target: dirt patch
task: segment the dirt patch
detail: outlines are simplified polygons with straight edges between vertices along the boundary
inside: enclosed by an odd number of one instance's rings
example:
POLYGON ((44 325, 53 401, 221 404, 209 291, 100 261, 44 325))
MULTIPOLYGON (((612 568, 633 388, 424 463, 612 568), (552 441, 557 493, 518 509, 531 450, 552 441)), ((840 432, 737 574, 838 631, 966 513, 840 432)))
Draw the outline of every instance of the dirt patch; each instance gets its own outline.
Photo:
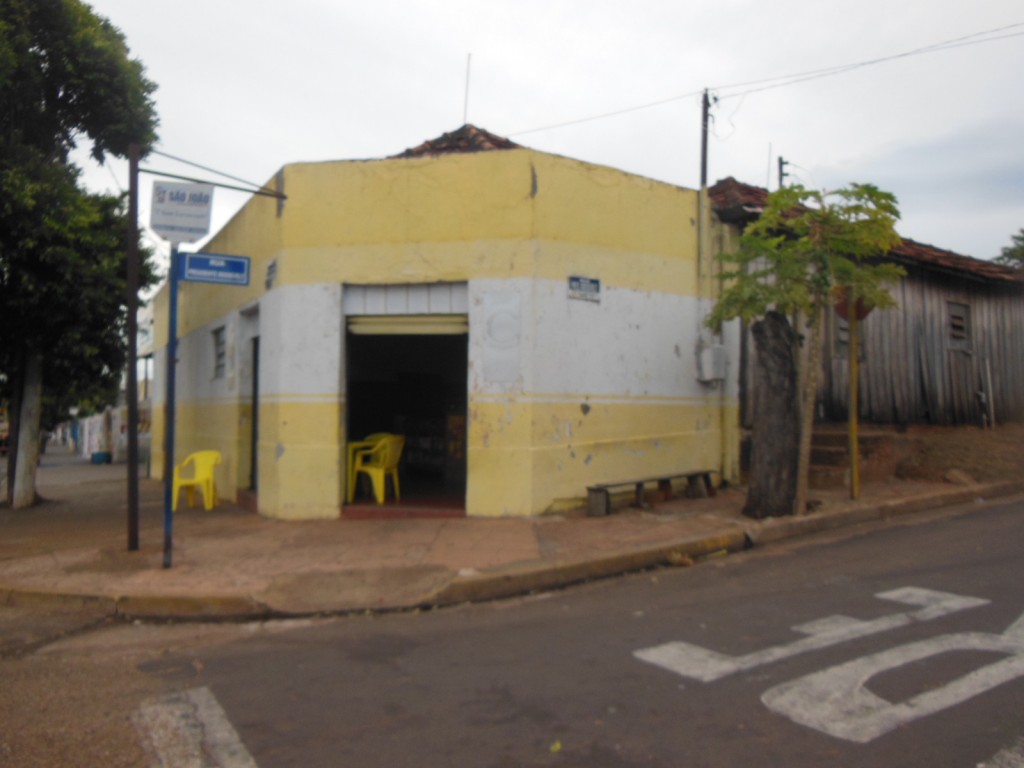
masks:
POLYGON ((915 425, 902 432, 896 432, 896 476, 901 479, 935 481, 944 481, 952 470, 959 470, 978 482, 993 482, 1020 479, 1024 465, 1024 424, 1006 424, 990 429, 970 426, 948 427, 915 425))

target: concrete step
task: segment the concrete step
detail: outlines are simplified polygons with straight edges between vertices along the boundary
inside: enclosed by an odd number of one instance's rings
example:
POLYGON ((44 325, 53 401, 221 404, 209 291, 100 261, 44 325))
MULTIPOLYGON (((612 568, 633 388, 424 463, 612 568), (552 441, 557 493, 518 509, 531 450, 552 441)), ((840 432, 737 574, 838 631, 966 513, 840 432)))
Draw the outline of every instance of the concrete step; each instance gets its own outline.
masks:
POLYGON ((816 490, 841 489, 848 486, 849 481, 847 468, 843 467, 829 466, 813 465, 809 468, 808 479, 808 488, 816 490))
MULTIPOLYGON (((829 431, 825 432, 815 431, 812 435, 812 446, 826 448, 847 448, 849 441, 847 431, 829 431)), ((862 454, 870 453, 879 450, 892 443, 894 439, 892 435, 875 433, 860 434, 858 440, 862 454)))
POLYGON ((848 465, 848 451, 846 447, 820 446, 812 444, 811 451, 810 462, 812 466, 833 466, 844 467, 848 465))
MULTIPOLYGON (((845 430, 816 431, 812 436, 811 463, 808 482, 809 487, 816 489, 835 489, 849 486, 849 439, 845 430)), ((896 464, 895 438, 888 433, 869 433, 859 435, 860 460, 859 468, 862 481, 881 481, 894 477, 896 464)))

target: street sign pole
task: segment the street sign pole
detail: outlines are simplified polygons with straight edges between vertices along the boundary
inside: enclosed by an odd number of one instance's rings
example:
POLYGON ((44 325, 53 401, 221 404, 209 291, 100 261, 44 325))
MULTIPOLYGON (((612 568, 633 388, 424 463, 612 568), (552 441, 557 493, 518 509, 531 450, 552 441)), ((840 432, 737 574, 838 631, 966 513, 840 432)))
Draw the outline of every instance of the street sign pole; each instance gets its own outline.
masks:
POLYGON ((178 244, 172 242, 169 276, 169 305, 165 418, 164 507, 164 534, 163 567, 168 569, 172 566, 173 532, 173 489, 175 434, 175 386, 177 347, 179 259, 178 244))
POLYGON ((171 568, 173 556, 173 485, 175 462, 176 395, 175 391, 178 333, 178 293, 180 274, 180 256, 178 247, 181 242, 193 242, 208 234, 213 192, 212 185, 196 183, 188 184, 158 182, 154 186, 151 208, 151 228, 159 235, 169 240, 172 244, 169 275, 169 297, 165 425, 164 488, 164 541, 163 568, 171 568))
POLYGON ((127 438, 128 464, 127 490, 128 494, 127 533, 127 550, 138 551, 139 544, 139 413, 137 355, 137 327, 139 268, 138 195, 138 172, 140 149, 139 144, 131 144, 129 148, 129 221, 126 259, 128 350, 127 383, 128 429, 127 438))

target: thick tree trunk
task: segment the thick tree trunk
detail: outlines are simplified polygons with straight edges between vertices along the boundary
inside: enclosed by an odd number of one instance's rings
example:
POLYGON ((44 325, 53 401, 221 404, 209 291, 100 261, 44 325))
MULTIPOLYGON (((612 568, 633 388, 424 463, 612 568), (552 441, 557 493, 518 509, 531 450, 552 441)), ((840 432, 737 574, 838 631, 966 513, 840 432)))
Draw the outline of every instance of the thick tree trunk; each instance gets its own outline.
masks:
POLYGON ((748 496, 743 514, 755 518, 789 515, 793 512, 797 486, 798 454, 800 442, 800 415, 796 357, 798 350, 797 336, 785 315, 772 311, 751 326, 756 350, 756 388, 753 405, 753 428, 748 496))
POLYGON ((13 481, 11 501, 12 508, 16 509, 31 506, 36 502, 36 472, 39 455, 39 438, 41 418, 42 392, 42 356, 38 353, 29 350, 25 357, 25 361, 20 400, 16 462, 13 481))
POLYGON ((18 439, 20 419, 20 407, 23 385, 24 363, 24 350, 18 350, 13 356, 9 377, 11 396, 8 417, 9 421, 8 444, 6 471, 5 499, 9 505, 13 504, 13 492, 14 480, 17 464, 18 439))

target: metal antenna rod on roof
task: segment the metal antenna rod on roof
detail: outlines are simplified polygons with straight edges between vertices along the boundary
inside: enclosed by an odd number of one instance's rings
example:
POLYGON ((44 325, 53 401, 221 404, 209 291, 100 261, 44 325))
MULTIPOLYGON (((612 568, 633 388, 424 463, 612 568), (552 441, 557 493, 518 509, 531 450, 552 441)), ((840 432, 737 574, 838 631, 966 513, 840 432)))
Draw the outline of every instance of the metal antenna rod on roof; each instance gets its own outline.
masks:
POLYGON ((468 123, 468 105, 470 81, 471 59, 472 54, 470 52, 467 56, 467 62, 465 83, 464 104, 464 108, 463 123, 464 125, 468 123))
POLYGON ((707 185, 708 147, 708 127, 710 116, 710 108, 711 104, 708 90, 706 87, 703 92, 702 101, 702 120, 701 143, 700 180, 700 189, 705 189, 707 185))

